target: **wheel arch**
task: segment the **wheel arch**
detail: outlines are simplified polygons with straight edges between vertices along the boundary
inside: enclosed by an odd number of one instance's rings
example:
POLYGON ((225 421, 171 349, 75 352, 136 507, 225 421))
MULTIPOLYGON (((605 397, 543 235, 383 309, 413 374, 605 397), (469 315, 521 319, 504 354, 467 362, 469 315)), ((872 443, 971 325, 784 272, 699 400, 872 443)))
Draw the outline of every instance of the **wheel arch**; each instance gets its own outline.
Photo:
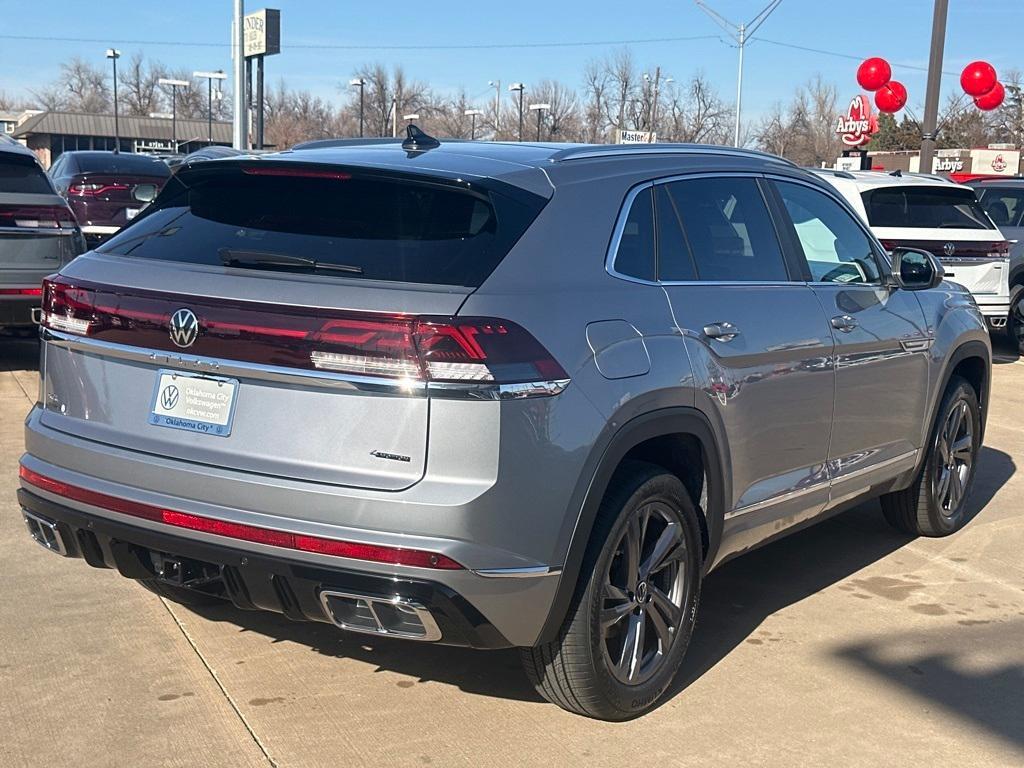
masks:
MULTIPOLYGON (((659 464, 679 477, 678 467, 684 466, 687 444, 700 448, 703 473, 701 479, 707 490, 707 503, 702 510, 699 495, 691 500, 698 509, 704 543, 704 569, 713 561, 720 542, 727 500, 731 498, 731 477, 729 473, 724 435, 700 410, 687 406, 658 409, 636 416, 615 429, 610 437, 596 446, 587 465, 593 469, 582 474, 570 510, 575 509, 576 524, 571 537, 556 592, 537 643, 550 642, 556 638, 576 591, 585 554, 590 543, 599 506, 618 469, 625 460, 638 459, 659 464), (682 454, 663 456, 660 460, 646 452, 680 437, 675 446, 682 454)), ((685 473, 680 478, 693 498, 695 488, 694 477, 685 473)))

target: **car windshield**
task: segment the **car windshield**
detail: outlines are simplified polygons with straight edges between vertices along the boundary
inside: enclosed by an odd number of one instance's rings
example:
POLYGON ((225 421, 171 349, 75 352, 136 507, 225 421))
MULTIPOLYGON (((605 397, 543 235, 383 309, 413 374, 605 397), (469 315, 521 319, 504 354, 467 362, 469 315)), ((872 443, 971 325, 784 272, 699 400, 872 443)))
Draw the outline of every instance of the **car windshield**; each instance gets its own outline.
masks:
POLYGON ((879 227, 935 229, 946 228, 990 230, 995 228, 977 200, 973 190, 953 187, 927 186, 922 185, 885 188, 863 192, 863 198, 871 226, 879 227))
POLYGON ((76 155, 75 160, 80 173, 90 173, 110 175, 129 175, 167 177, 171 174, 168 167, 162 160, 144 155, 125 153, 117 153, 83 152, 76 155))

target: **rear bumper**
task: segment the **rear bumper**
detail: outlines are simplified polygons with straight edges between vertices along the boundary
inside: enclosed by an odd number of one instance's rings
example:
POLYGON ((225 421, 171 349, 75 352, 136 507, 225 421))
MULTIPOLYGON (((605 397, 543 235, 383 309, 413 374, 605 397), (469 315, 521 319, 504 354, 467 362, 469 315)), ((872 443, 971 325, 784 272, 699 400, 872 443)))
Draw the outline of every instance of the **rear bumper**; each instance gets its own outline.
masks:
POLYGON ((328 613, 325 593, 358 596, 388 604, 415 606, 428 628, 421 639, 477 648, 502 648, 514 644, 462 595, 442 582, 409 575, 383 575, 347 567, 327 567, 279 555, 270 555, 223 544, 213 544, 168 532, 158 531, 75 509, 25 488, 18 489, 18 500, 33 528, 42 526, 52 543, 39 542, 48 548, 67 557, 84 559, 91 567, 116 569, 126 578, 149 579, 159 578, 152 554, 187 563, 192 572, 205 574, 190 587, 225 598, 240 609, 274 611, 294 620, 334 623, 328 613))
POLYGON ((975 295, 974 297, 979 309, 984 317, 987 325, 991 329, 1001 329, 1006 327, 1007 318, 1009 314, 1010 304, 1008 296, 996 296, 988 297, 975 295))

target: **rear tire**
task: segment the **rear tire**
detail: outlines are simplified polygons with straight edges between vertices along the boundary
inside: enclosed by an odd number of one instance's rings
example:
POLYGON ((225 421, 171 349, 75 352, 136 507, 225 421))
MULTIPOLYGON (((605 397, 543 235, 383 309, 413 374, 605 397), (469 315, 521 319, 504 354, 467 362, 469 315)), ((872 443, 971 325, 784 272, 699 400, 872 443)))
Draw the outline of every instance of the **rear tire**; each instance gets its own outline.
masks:
POLYGON ((1024 288, 1018 288, 1011 302, 1006 327, 1006 336, 1015 349, 1018 355, 1024 356, 1024 288))
POLYGON ((186 588, 173 585, 154 579, 137 580, 141 586, 159 596, 187 607, 205 607, 225 604, 225 599, 209 594, 186 588))
POLYGON ((601 504, 574 598, 556 641, 520 651, 526 673, 541 696, 568 711, 595 718, 614 721, 630 719, 651 710, 673 681, 693 632, 701 585, 702 553, 697 513, 681 481, 658 466, 632 461, 619 470, 601 504))
POLYGON ((914 481, 908 488, 882 496, 880 500, 885 519, 896 529, 913 536, 943 537, 960 529, 965 522, 966 503, 975 474, 981 432, 980 409, 975 391, 966 380, 955 376, 950 380, 938 411, 923 465, 914 481))

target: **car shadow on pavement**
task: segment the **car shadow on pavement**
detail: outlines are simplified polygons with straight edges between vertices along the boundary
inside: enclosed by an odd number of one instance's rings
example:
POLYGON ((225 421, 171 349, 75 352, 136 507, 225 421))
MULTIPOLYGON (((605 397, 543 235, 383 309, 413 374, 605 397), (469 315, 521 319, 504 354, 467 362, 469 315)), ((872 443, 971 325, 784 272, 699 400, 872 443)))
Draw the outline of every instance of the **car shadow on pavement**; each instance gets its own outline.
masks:
POLYGON ((992 361, 994 365, 1018 362, 1021 358, 1017 345, 1006 338, 998 338, 993 335, 992 342, 992 361))
MULTIPOLYGON (((768 616, 845 579, 861 569, 895 552, 911 540, 886 525, 877 502, 870 502, 735 560, 715 571, 705 582, 697 628, 680 674, 663 699, 663 703, 683 691, 747 639, 768 616)), ((192 609, 208 620, 235 624, 243 631, 255 632, 278 641, 291 641, 328 656, 345 657, 420 680, 449 684, 469 693, 525 701, 541 702, 523 674, 516 650, 480 651, 346 633, 326 624, 293 622, 281 615, 219 607, 192 609)), ((972 493, 971 514, 976 515, 1016 470, 1010 455, 985 447, 980 457, 978 475, 972 493)))

